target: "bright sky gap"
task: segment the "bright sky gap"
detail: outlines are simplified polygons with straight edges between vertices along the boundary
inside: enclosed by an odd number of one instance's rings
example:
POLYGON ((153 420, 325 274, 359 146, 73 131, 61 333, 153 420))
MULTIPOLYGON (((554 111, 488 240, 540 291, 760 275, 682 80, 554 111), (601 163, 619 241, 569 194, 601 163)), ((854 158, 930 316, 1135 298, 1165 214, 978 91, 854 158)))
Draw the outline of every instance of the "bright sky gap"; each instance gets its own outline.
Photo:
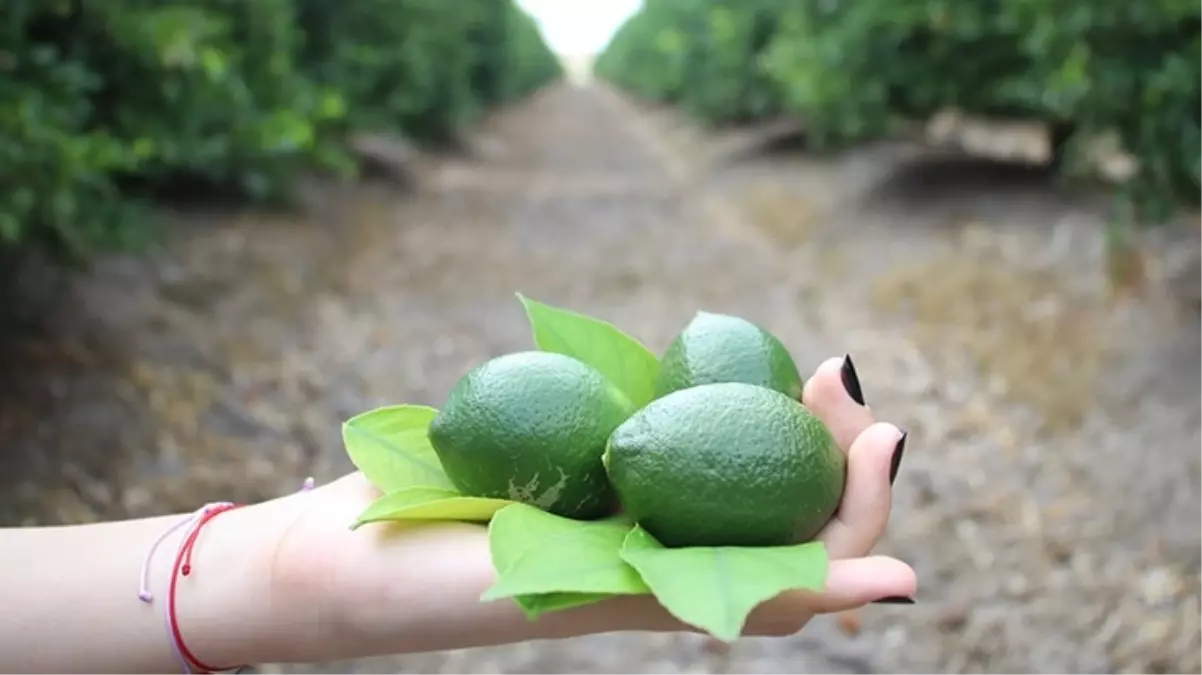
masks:
POLYGON ((552 49, 558 53, 568 55, 592 55, 603 49, 614 33, 642 4, 642 0, 517 0, 518 4, 537 19, 545 38, 552 49))

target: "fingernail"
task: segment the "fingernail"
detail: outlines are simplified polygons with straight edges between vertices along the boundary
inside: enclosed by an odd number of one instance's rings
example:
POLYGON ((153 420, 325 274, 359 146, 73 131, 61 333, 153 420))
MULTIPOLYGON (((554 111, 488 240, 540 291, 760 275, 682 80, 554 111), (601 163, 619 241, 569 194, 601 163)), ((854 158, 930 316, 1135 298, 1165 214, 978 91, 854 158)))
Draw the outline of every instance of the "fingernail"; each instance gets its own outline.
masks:
POLYGON ((852 400, 861 406, 865 405, 864 397, 854 364, 849 354, 846 354, 841 369, 841 379, 846 391, 852 400))
POLYGON ((907 596, 890 596, 873 601, 874 604, 915 605, 915 599, 907 596))
POLYGON ((890 478, 890 483, 892 486, 895 480, 903 457, 908 435, 908 431, 903 431, 901 436, 897 442, 891 459, 890 478))

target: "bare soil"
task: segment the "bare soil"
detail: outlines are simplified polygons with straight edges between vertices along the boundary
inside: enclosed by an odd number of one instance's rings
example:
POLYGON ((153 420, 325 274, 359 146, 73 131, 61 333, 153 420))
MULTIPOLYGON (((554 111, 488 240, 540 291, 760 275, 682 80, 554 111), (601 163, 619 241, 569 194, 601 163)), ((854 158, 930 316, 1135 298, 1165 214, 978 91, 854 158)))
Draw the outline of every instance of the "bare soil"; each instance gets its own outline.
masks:
POLYGON ((868 401, 879 416, 911 430, 889 533, 879 550, 912 562, 921 578, 918 604, 821 619, 791 639, 744 639, 725 652, 696 636, 626 634, 301 667, 262 665, 267 672, 1200 672, 1200 341, 1197 309, 1179 302, 1167 280, 1198 251, 1197 225, 1145 234, 1144 283, 1135 289, 1110 284, 1103 234, 1106 202, 1056 188, 1040 171, 939 156, 904 143, 882 143, 830 157, 800 153, 752 156, 727 165, 707 161, 719 142, 665 111, 637 106, 607 90, 564 86, 492 116, 478 132, 487 150, 476 159, 431 159, 415 192, 374 185, 313 187, 315 207, 303 215, 181 212, 164 245, 149 255, 108 256, 42 310, 51 319, 43 333, 4 344, 0 367, 0 525, 68 523, 186 510, 215 499, 260 500, 292 491, 306 474, 326 481, 350 470, 337 434, 341 420, 368 407, 401 401, 438 405, 456 379, 480 360, 531 345, 515 291, 613 320, 659 351, 698 308, 740 314, 781 335, 805 371, 830 355, 854 354, 868 401))

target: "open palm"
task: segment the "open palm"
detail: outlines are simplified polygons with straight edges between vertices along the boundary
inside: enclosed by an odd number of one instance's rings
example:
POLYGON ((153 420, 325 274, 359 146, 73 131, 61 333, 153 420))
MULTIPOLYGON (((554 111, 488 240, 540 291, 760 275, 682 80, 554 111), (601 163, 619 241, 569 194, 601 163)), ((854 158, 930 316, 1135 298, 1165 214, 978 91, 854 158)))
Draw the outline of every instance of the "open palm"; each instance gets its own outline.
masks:
MULTIPOLYGON (((284 660, 315 661, 394 653, 449 649, 616 631, 675 631, 692 629, 673 618, 649 596, 622 597, 528 621, 511 601, 483 603, 478 598, 494 581, 486 529, 478 525, 451 523, 413 527, 373 527, 351 532, 346 525, 380 494, 357 472, 293 498, 295 515, 280 536, 272 562, 273 596, 296 608, 284 660)), ((868 555, 885 530, 891 507, 891 480, 903 435, 895 425, 876 422, 870 409, 853 401, 840 375, 844 360, 837 358, 824 362, 807 382, 802 400, 829 426, 840 447, 848 454, 847 486, 839 511, 821 534, 833 560, 822 592, 788 591, 753 611, 745 632, 750 635, 784 635, 799 631, 815 614, 842 611, 883 599, 909 598, 916 592, 916 574, 907 564, 889 557, 868 555)))

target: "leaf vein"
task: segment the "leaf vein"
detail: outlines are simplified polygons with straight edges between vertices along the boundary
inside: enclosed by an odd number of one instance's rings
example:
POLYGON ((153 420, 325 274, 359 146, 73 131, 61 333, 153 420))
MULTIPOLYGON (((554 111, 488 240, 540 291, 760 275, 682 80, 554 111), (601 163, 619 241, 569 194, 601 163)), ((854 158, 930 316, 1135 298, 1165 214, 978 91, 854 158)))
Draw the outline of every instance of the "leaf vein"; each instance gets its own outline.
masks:
POLYGON ((355 425, 347 425, 349 430, 377 444, 387 450, 393 458, 399 459, 410 464, 433 478, 441 478, 444 474, 440 466, 436 467, 424 461, 401 449, 386 438, 355 425))

